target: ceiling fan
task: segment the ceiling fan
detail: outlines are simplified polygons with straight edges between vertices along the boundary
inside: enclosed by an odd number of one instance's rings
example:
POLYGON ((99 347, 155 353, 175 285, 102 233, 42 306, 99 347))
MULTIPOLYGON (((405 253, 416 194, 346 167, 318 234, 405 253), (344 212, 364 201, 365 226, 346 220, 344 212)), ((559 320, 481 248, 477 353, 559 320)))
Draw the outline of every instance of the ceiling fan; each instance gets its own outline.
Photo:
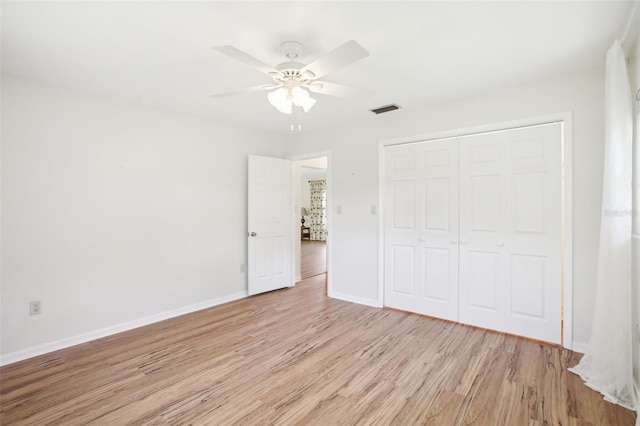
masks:
POLYGON ((368 52, 356 41, 351 40, 333 50, 323 57, 307 65, 295 61, 304 47, 299 41, 288 41, 281 44, 282 53, 290 60, 273 67, 268 65, 240 50, 230 45, 214 47, 213 49, 232 58, 255 68, 272 78, 274 83, 255 86, 212 95, 212 97, 223 97, 242 93, 268 91, 267 99, 279 111, 285 114, 291 114, 294 106, 301 107, 306 113, 317 101, 310 96, 309 92, 325 95, 341 97, 363 97, 372 93, 370 90, 352 87, 318 80, 341 67, 348 65, 369 56, 368 52))

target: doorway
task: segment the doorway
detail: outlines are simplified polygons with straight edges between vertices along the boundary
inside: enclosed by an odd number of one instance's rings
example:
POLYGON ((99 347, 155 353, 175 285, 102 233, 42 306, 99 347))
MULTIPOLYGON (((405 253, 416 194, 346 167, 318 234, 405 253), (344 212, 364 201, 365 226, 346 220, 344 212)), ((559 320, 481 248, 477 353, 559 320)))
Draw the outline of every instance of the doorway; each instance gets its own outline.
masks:
MULTIPOLYGON (((296 257, 295 261, 297 282, 303 281, 326 274, 328 269, 327 247, 329 218, 328 202, 329 196, 328 173, 328 159, 326 155, 293 160, 294 190, 294 200, 295 210, 298 214, 294 221, 294 225, 296 240, 296 257)), ((319 282, 316 278, 313 282, 319 282)), ((321 281, 326 283, 326 279, 321 281)))

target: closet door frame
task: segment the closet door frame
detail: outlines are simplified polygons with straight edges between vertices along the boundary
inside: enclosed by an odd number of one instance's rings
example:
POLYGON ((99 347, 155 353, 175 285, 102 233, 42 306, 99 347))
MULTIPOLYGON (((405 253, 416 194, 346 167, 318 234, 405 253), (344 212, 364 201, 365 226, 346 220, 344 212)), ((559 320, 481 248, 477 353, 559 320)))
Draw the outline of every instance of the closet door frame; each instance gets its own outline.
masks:
POLYGON ((378 189, 379 205, 378 225, 379 231, 378 261, 379 269, 378 307, 384 307, 385 247, 385 219, 384 215, 385 207, 385 147, 389 146, 471 135, 488 132, 553 123, 560 123, 561 127, 562 185, 563 242, 562 255, 562 305, 561 323, 562 346, 568 349, 573 349, 573 302, 572 298, 573 290, 573 207, 573 161, 572 154, 573 150, 572 117, 572 112, 560 113, 486 125, 425 134, 400 139, 384 140, 380 142, 378 147, 379 169, 378 189))

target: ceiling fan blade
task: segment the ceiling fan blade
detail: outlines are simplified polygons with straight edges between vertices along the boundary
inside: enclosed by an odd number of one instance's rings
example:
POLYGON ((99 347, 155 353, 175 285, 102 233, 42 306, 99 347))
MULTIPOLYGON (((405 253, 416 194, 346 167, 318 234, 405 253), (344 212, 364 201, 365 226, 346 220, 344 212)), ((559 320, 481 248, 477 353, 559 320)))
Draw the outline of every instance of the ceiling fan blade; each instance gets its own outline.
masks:
POLYGON ((243 93, 249 93, 253 92, 266 91, 270 90, 275 89, 281 86, 280 84, 266 84, 268 85, 263 85, 244 88, 226 92, 224 92, 210 95, 208 96, 218 98, 230 96, 243 93))
POLYGON ((279 73, 275 68, 270 66, 240 50, 234 47, 229 45, 219 46, 213 47, 213 49, 230 57, 236 60, 255 68, 268 75, 271 73, 279 73))
POLYGON ((319 78, 339 68, 355 62, 368 56, 369 56, 369 52, 364 49, 360 44, 353 40, 351 40, 333 50, 323 57, 305 66, 301 71, 310 71, 316 76, 313 78, 319 78))
POLYGON ((340 97, 362 98, 366 98, 372 95, 374 92, 373 90, 354 87, 320 81, 314 81, 305 86, 312 92, 325 95, 340 97))

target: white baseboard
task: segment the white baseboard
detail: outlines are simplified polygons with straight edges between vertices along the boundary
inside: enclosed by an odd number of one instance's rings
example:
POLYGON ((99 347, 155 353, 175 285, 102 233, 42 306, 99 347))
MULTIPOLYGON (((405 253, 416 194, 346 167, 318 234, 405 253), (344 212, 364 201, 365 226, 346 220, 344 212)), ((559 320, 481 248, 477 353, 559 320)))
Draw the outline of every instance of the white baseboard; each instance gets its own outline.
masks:
POLYGON ((333 291, 329 291, 328 295, 329 297, 349 302, 368 306, 380 308, 382 307, 377 300, 373 299, 368 299, 340 293, 333 291))
POLYGON ((588 343, 572 341, 572 350, 575 352, 584 353, 582 354, 586 353, 586 352, 588 348, 588 343))
POLYGON ((183 315, 232 301, 247 297, 247 292, 243 291, 191 305, 156 314, 128 322, 112 326, 86 333, 39 345, 2 355, 0 358, 0 366, 6 365, 30 358, 98 339, 104 337, 137 328, 154 323, 183 315))

